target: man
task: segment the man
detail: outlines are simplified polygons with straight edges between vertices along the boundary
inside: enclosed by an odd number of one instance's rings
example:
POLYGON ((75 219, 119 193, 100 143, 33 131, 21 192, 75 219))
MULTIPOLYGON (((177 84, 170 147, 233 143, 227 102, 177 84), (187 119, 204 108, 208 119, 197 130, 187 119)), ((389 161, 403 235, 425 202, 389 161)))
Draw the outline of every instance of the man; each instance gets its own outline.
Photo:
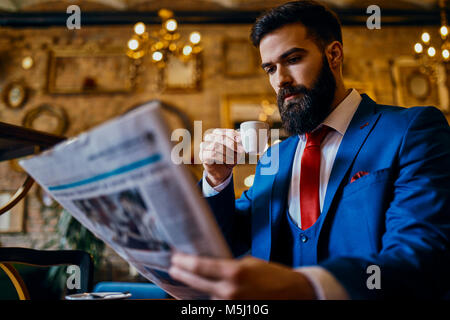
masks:
POLYGON ((239 154, 241 146, 238 133, 217 129, 202 143, 201 156, 205 170, 202 189, 236 258, 250 250, 251 254, 237 259, 215 259, 179 254, 173 256, 170 274, 176 279, 221 299, 355 299, 413 297, 442 297, 449 290, 450 212, 450 129, 442 113, 434 107, 404 108, 378 105, 367 96, 345 87, 342 76, 343 48, 340 24, 335 14, 313 0, 288 3, 272 10, 258 19, 252 30, 251 39, 260 52, 262 64, 277 95, 279 108, 284 127, 292 136, 266 152, 263 158, 270 158, 271 153, 279 152, 279 171, 273 175, 261 175, 262 161, 257 166, 253 186, 235 202, 232 178, 233 165, 221 164, 215 160, 225 160, 226 151, 230 149, 239 154))

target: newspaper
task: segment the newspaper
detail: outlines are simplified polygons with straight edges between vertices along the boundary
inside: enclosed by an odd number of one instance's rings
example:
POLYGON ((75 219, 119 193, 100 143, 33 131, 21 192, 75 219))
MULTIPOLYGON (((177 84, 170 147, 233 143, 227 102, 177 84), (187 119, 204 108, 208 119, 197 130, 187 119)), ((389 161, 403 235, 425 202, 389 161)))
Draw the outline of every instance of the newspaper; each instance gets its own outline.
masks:
POLYGON ((204 293, 194 290, 171 278, 168 273, 171 255, 174 250, 211 257, 231 257, 231 253, 209 208, 192 176, 186 168, 171 161, 171 153, 172 145, 168 129, 160 110, 160 102, 154 101, 143 105, 129 113, 105 123, 73 139, 60 143, 53 148, 37 156, 19 161, 20 165, 58 202, 89 230, 113 249, 124 259, 137 269, 139 273, 159 286, 175 298, 182 299, 203 299, 208 298, 204 293))

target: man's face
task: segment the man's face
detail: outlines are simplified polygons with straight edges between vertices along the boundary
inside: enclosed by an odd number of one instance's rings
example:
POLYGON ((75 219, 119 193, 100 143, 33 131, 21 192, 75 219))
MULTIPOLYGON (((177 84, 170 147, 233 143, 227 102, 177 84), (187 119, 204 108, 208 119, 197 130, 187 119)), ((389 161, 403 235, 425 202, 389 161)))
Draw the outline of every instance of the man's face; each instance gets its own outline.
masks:
POLYGON ((296 23, 284 26, 268 34, 262 38, 259 49, 261 54, 263 68, 268 75, 271 84, 277 94, 278 105, 284 128, 291 134, 303 134, 312 131, 323 121, 330 112, 336 88, 336 82, 325 55, 319 48, 312 38, 308 38, 305 26, 296 23))

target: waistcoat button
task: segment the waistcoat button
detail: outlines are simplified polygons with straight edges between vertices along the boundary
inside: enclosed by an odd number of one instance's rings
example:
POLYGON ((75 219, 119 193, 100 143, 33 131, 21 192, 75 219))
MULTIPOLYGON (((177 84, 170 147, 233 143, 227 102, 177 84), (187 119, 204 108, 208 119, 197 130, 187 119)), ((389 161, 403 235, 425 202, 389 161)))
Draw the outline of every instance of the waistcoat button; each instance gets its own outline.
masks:
POLYGON ((300 238, 303 243, 306 243, 308 241, 308 237, 306 235, 302 234, 301 233, 300 238))

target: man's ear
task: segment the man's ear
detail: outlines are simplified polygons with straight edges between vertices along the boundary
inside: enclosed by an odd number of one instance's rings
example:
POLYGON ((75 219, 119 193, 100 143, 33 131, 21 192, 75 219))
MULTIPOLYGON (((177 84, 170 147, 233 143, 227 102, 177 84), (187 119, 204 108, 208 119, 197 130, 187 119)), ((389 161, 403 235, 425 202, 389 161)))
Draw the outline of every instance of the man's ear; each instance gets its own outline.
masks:
POLYGON ((337 69, 342 65, 343 61, 343 48, 342 44, 338 41, 334 41, 328 45, 325 50, 325 53, 330 64, 330 68, 333 69, 337 69))

